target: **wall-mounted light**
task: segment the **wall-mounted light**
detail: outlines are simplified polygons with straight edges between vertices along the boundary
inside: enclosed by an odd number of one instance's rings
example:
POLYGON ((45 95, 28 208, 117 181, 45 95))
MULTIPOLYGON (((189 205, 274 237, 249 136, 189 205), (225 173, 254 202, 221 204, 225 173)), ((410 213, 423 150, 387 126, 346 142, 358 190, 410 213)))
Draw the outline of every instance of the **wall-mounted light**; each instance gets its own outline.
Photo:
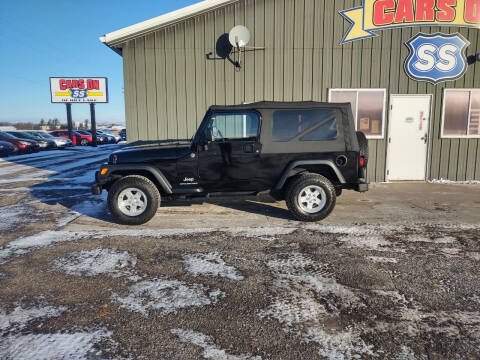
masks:
POLYGON ((477 55, 472 55, 467 57, 467 59, 468 65, 472 65, 476 63, 476 62, 480 62, 480 53, 475 54, 477 55))

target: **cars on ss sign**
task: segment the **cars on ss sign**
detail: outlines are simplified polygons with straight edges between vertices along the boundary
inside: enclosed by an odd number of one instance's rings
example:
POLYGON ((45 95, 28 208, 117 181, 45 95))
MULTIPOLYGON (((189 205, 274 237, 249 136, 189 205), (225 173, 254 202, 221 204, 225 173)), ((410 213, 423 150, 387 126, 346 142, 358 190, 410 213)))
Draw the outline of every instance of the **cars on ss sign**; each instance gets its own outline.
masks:
POLYGON ((49 150, 54 149, 57 147, 55 142, 51 140, 44 139, 37 136, 31 134, 25 131, 9 131, 8 133, 18 138, 26 140, 30 140, 37 141, 39 145, 41 150, 49 150))
POLYGON ((14 136, 6 132, 0 131, 0 141, 4 141, 10 143, 14 145, 18 148, 19 152, 20 153, 24 154, 25 153, 29 153, 36 152, 40 151, 40 147, 37 141, 31 140, 21 139, 14 136))
POLYGON ((73 142, 70 139, 66 138, 59 137, 55 137, 49 134, 48 132, 40 130, 33 130, 29 131, 26 131, 31 134, 39 137, 43 139, 50 140, 54 141, 56 143, 57 149, 64 149, 69 146, 73 146, 73 142))
MULTIPOLYGON (((87 146, 92 144, 93 140, 91 135, 87 135, 81 134, 80 133, 76 131, 72 131, 72 137, 73 145, 76 146, 87 146)), ((56 137, 69 138, 69 134, 68 130, 62 130, 64 129, 60 130, 56 130, 49 133, 56 137)))
POLYGON ((0 157, 4 157, 14 155, 18 152, 18 148, 14 145, 8 142, 2 141, 0 141, 0 157))

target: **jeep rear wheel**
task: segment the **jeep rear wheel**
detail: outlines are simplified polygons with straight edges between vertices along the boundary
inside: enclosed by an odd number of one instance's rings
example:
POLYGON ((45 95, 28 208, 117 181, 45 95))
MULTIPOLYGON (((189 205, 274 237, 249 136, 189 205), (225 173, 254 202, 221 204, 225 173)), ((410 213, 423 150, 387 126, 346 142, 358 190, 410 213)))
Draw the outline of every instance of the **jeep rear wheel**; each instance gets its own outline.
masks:
POLYGON ((334 186, 328 179, 320 175, 310 174, 305 174, 292 181, 289 186, 286 193, 286 199, 287 207, 296 219, 300 221, 313 222, 325 219, 334 209, 336 202, 336 195, 334 186))
POLYGON ((116 181, 110 189, 108 195, 108 206, 111 213, 121 224, 128 225, 140 225, 146 223, 154 217, 160 204, 160 195, 154 183, 147 178, 141 176, 134 175, 124 177, 116 181))

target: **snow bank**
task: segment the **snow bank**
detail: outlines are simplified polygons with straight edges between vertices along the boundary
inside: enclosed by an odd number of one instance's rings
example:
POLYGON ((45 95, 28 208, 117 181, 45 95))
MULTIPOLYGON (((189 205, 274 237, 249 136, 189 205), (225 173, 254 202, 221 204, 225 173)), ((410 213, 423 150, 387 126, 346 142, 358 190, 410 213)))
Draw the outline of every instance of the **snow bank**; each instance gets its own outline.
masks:
POLYGON ((211 291, 206 287, 200 284, 195 284, 191 285, 181 281, 164 278, 157 278, 157 279, 141 281, 129 287, 129 293, 125 296, 121 296, 117 294, 112 294, 111 299, 119 303, 121 307, 125 308, 131 311, 138 312, 147 317, 150 310, 158 310, 165 314, 174 313, 179 309, 190 307, 199 307, 217 303, 219 299, 223 298, 226 295, 218 289, 211 291))
POLYGON ((253 356, 249 354, 245 355, 232 355, 228 354, 225 350, 218 348, 214 343, 211 337, 201 333, 192 330, 176 329, 172 329, 170 332, 178 337, 183 342, 192 344, 202 348, 203 350, 202 356, 206 359, 225 360, 261 360, 261 356, 253 356))
POLYGON ((223 260, 220 254, 216 253, 208 253, 210 254, 205 254, 185 255, 183 261, 187 268, 188 273, 193 276, 208 276, 221 277, 233 280, 243 280, 244 278, 237 270, 237 269, 232 266, 227 265, 223 260))
POLYGON ((480 181, 476 180, 464 181, 453 181, 445 179, 432 179, 434 180, 429 180, 428 183, 433 184, 437 184, 456 185, 476 185, 480 184, 480 181))
POLYGON ((137 260, 136 256, 132 255, 127 252, 121 252, 114 249, 106 249, 98 248, 91 250, 72 253, 66 258, 62 258, 54 260, 54 269, 62 271, 69 275, 84 276, 90 277, 100 275, 107 275, 113 277, 119 277, 123 275, 130 275, 130 269, 135 267, 137 260))
POLYGON ((0 352, 4 359, 27 360, 35 359, 40 360, 60 359, 79 360, 96 359, 101 358, 101 351, 95 350, 94 345, 111 337, 111 333, 104 330, 97 330, 99 331, 79 332, 69 334, 65 333, 45 334, 26 334, 10 335, 0 339, 0 352))
POLYGON ((44 304, 43 306, 35 307, 28 309, 22 308, 19 304, 12 312, 8 313, 4 310, 0 309, 0 331, 11 330, 20 330, 26 327, 27 323, 34 319, 45 318, 49 318, 56 317, 67 310, 64 306, 56 307, 44 304))
POLYGON ((271 227, 269 228, 240 228, 226 229, 229 233, 235 236, 242 236, 252 238, 257 238, 269 240, 279 235, 287 235, 292 233, 298 229, 296 228, 271 227))

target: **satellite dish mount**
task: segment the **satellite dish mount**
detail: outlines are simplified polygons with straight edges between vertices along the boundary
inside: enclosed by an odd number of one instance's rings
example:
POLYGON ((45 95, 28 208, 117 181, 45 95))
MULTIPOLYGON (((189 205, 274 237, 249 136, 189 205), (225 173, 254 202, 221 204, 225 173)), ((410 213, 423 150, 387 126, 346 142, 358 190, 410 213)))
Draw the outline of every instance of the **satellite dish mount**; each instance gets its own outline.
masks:
POLYGON ((229 41, 232 46, 234 50, 234 54, 238 52, 238 57, 234 64, 237 69, 241 69, 241 62, 242 48, 244 52, 247 51, 264 50, 264 47, 251 47, 247 46, 249 42, 251 37, 250 32, 245 26, 241 25, 237 25, 230 31, 229 36, 229 41))

